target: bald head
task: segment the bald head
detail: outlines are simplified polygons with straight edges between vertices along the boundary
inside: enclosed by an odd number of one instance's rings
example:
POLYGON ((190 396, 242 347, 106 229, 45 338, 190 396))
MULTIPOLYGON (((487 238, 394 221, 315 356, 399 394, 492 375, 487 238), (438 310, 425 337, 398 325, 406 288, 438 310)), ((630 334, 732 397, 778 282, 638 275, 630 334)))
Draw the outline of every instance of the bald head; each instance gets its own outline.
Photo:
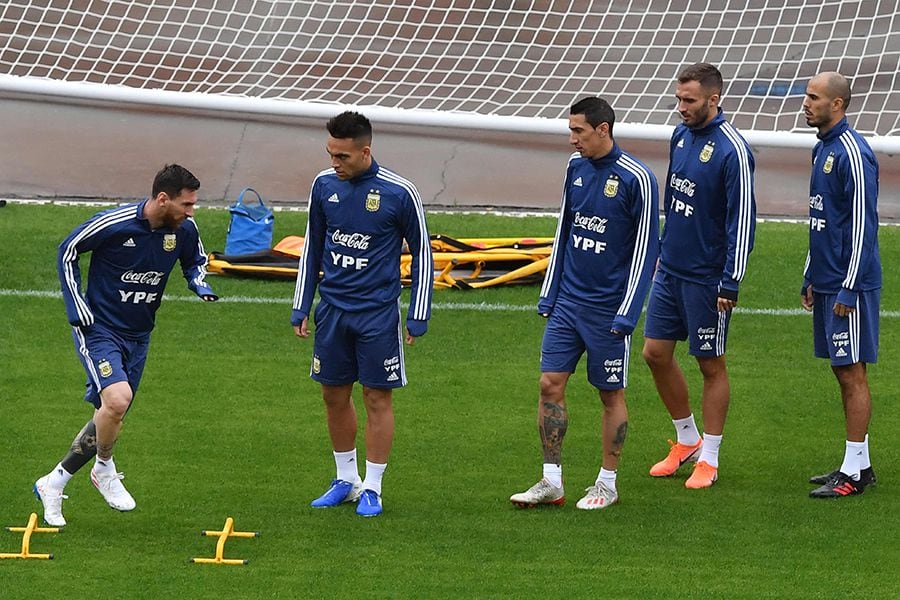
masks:
POLYGON ((850 82, 846 77, 837 72, 823 72, 812 79, 814 80, 819 79, 823 86, 823 90, 827 93, 829 100, 842 99, 842 107, 845 113, 849 106, 851 98, 850 82))
POLYGON ((807 85, 806 93, 803 104, 803 109, 808 125, 819 130, 820 135, 828 131, 845 117, 847 108, 851 97, 849 80, 838 72, 823 72, 810 79, 807 85))

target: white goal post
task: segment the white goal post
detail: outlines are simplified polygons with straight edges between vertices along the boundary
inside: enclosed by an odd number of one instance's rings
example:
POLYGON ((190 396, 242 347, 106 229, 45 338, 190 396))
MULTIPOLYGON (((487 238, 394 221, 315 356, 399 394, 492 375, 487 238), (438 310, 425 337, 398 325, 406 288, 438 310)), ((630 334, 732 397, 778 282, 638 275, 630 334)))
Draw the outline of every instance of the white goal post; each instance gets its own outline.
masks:
POLYGON ((801 117, 800 106, 807 79, 824 70, 839 70, 852 80, 854 96, 850 107, 851 121, 879 153, 900 154, 900 10, 897 2, 797 0, 624 0, 616 3, 585 0, 185 0, 7 0, 0 9, 0 95, 37 95, 84 101, 144 104, 267 117, 328 117, 339 107, 358 107, 380 122, 471 129, 564 134, 568 107, 581 96, 601 95, 616 108, 618 138, 667 139, 675 122, 673 82, 682 66, 702 60, 718 65, 727 81, 722 104, 729 117, 754 146, 810 147, 816 139, 801 117))

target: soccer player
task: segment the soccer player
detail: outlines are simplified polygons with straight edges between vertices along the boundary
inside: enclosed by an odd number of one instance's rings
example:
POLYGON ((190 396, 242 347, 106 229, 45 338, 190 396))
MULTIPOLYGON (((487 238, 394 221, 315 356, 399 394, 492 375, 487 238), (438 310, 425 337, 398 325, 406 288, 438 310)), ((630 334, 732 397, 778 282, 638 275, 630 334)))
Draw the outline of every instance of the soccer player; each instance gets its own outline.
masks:
POLYGON ((879 166, 869 144, 848 124, 846 113, 851 97, 850 84, 844 76, 835 72, 826 72, 813 77, 807 85, 803 108, 808 125, 817 129, 819 140, 812 152, 813 161, 809 198, 810 225, 809 248, 801 293, 801 306, 813 314, 814 353, 816 357, 829 359, 840 388, 845 415, 846 437, 844 460, 834 472, 810 478, 810 482, 820 486, 809 493, 814 498, 832 498, 858 494, 877 481, 869 458, 868 427, 871 415, 871 400, 867 377, 867 363, 877 362, 880 295, 882 276, 877 233, 878 221, 877 207, 879 166))
POLYGON ((659 209, 657 180, 650 170, 620 148, 613 138, 614 111, 605 100, 591 96, 575 103, 569 111, 570 141, 576 151, 569 159, 560 213, 552 252, 538 303, 538 313, 548 318, 541 347, 541 367, 538 425, 543 451, 543 478, 528 490, 512 495, 510 501, 521 508, 542 504, 561 505, 565 502, 561 458, 562 445, 568 424, 565 388, 582 355, 587 352, 587 378, 597 389, 604 409, 602 417, 602 464, 596 481, 576 504, 578 509, 605 509, 618 501, 616 476, 629 422, 625 398, 632 333, 639 318, 658 254, 659 209))
POLYGON ((118 472, 113 459, 113 450, 127 412, 137 392, 148 352, 150 336, 169 275, 178 259, 189 288, 206 302, 219 299, 205 281, 207 259, 193 215, 200 183, 188 170, 176 163, 159 170, 154 179, 151 198, 99 213, 72 231, 59 246, 57 264, 63 297, 76 351, 87 374, 85 399, 95 407, 93 416, 76 436, 67 454, 50 472, 37 480, 33 489, 44 508, 44 521, 53 526, 66 526, 62 511, 63 490, 74 473, 96 456, 90 478, 111 508, 123 511, 135 509, 135 501, 122 483, 123 474, 118 472), (86 293, 82 294, 79 255, 91 253, 86 293))
POLYGON ((685 68, 678 76, 675 93, 682 122, 675 128, 670 143, 670 160, 664 195, 665 224, 661 236, 660 262, 650 293, 645 324, 644 357, 651 370, 657 390, 672 419, 678 437, 665 459, 651 466, 651 476, 671 476, 687 461, 697 462, 685 485, 689 489, 709 488, 718 478, 718 456, 729 403, 730 391, 725 358, 727 334, 732 311, 738 300, 739 284, 744 276, 755 235, 754 159, 748 144, 727 120, 719 106, 723 83, 721 74, 715 66, 701 62, 685 68), (689 340, 689 351, 696 359, 703 378, 702 400, 703 438, 698 431, 690 405, 686 379, 673 354, 677 341, 689 340))
POLYGON ((393 443, 394 425, 392 390, 407 384, 402 342, 410 345, 427 331, 433 287, 433 262, 423 206, 415 185, 377 163, 371 154, 372 126, 363 114, 347 111, 329 119, 326 149, 332 166, 315 177, 309 197, 309 218, 297 278, 291 322, 298 337, 309 337, 309 316, 316 286, 320 297, 313 316, 316 327, 310 376, 321 385, 337 474, 328 490, 310 504, 320 509, 357 501, 356 513, 369 518, 382 513, 382 479, 393 443), (367 417, 365 430, 366 460, 365 480, 360 480, 356 451, 357 417, 350 394, 355 381, 361 382, 367 417), (411 254, 411 295, 404 333, 400 319, 400 257, 404 239, 411 254))

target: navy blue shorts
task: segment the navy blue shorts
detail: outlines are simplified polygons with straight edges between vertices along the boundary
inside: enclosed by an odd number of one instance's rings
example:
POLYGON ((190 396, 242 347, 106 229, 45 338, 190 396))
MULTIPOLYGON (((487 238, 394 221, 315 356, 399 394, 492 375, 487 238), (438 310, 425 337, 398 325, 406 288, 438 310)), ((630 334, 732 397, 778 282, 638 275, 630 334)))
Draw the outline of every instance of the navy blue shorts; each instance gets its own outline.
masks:
POLYGON ((401 387, 407 384, 403 351, 403 332, 401 328, 399 302, 377 310, 362 312, 348 312, 339 309, 321 300, 314 311, 315 332, 314 351, 310 375, 315 381, 327 385, 345 385, 358 381, 366 387, 387 389, 401 387))
POLYGON ((72 327, 72 334, 77 354, 87 375, 86 390, 84 399, 99 409, 101 405, 100 392, 110 384, 125 381, 130 384, 133 396, 136 395, 143 373, 149 346, 149 338, 141 341, 128 340, 96 323, 89 327, 72 327))
POLYGON ((844 366, 859 363, 877 363, 879 331, 880 290, 859 292, 856 309, 847 317, 839 317, 832 311, 837 298, 836 294, 813 293, 813 323, 814 355, 819 358, 829 358, 833 366, 844 366))
POLYGON ((631 336, 614 335, 611 331, 614 315, 599 313, 594 309, 568 304, 556 304, 548 318, 541 345, 541 372, 573 373, 582 355, 587 351, 587 378, 592 385, 601 390, 617 390, 626 388, 631 341, 631 336))
POLYGON ((698 357, 717 357, 725 354, 728 329, 732 311, 719 312, 717 308, 718 286, 694 283, 657 269, 649 296, 644 332, 646 338, 665 340, 682 340, 689 339, 689 354, 698 357))

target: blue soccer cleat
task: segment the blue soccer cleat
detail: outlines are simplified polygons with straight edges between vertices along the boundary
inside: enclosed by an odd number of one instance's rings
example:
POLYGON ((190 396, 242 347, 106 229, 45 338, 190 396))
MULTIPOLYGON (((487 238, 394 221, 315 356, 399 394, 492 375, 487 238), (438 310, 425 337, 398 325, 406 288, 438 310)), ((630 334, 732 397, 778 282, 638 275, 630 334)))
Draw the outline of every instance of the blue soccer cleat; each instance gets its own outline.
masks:
POLYGON ((344 503, 356 501, 359 498, 361 490, 361 482, 358 481, 353 483, 338 479, 334 479, 327 491, 321 496, 311 502, 310 506, 316 508, 325 508, 334 507, 344 503))
POLYGON ((360 496, 356 511, 358 515, 365 517, 372 517, 380 515, 383 510, 380 496, 373 490, 365 489, 360 496))

